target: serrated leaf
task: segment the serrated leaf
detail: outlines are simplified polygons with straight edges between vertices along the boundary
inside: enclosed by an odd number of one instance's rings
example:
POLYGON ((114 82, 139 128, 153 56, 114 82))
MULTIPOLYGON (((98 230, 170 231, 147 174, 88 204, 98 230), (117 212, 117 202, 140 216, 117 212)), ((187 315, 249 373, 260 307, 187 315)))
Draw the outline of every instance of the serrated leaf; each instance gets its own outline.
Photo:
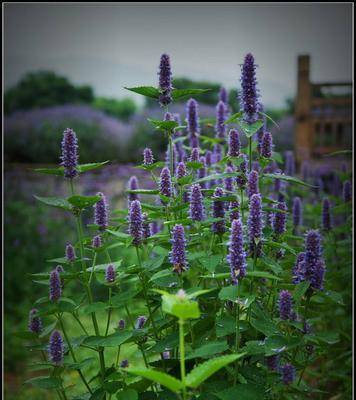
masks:
POLYGON ((186 359, 198 358, 201 357, 201 358, 208 357, 212 355, 226 351, 229 347, 226 341, 220 341, 216 342, 213 342, 207 343, 194 350, 186 355, 186 359))
POLYGON ((126 190, 127 193, 138 194, 151 195, 155 195, 159 194, 159 190, 151 189, 136 189, 134 190, 126 190))
POLYGON ((39 168, 31 169, 32 171, 44 174, 47 174, 59 176, 64 176, 64 167, 58 167, 56 168, 39 168))
POLYGON ((199 95, 206 92, 210 91, 212 89, 173 89, 172 92, 172 97, 174 101, 182 98, 192 96, 199 95))
POLYGON ((146 97, 155 98, 153 99, 158 99, 160 95, 160 93, 159 89, 156 88, 151 86, 141 86, 139 87, 134 87, 130 88, 124 87, 124 89, 131 91, 138 94, 142 95, 146 97))
POLYGON ((232 362, 244 357, 246 353, 239 353, 241 354, 227 355, 223 356, 212 359, 201 364, 194 368, 186 377, 185 382, 188 387, 196 388, 202 383, 206 380, 212 375, 219 370, 232 362))
POLYGON ((224 123, 224 125, 234 122, 240 118, 243 114, 244 113, 240 111, 240 112, 234 114, 227 119, 224 123))
POLYGON ((166 132, 169 131, 174 131, 172 130, 178 127, 178 123, 174 120, 160 120, 152 119, 148 118, 148 120, 155 128, 166 132))
POLYGON ((77 208, 82 209, 86 208, 93 205, 97 203, 101 198, 100 196, 85 196, 76 195, 72 196, 67 199, 69 203, 77 208))
POLYGON ((66 199, 57 197, 43 197, 34 195, 35 198, 41 202, 45 204, 50 206, 64 209, 70 211, 74 208, 73 207, 66 199))
POLYGON ((133 389, 127 389, 125 390, 116 394, 116 399, 119 400, 137 400, 139 399, 137 391, 133 389))
POLYGON ((26 381, 24 382, 32 385, 33 386, 42 389, 46 389, 48 390, 53 389, 57 389, 61 387, 61 383, 62 381, 60 377, 39 376, 26 381))
POLYGON ((95 163, 91 163, 83 164, 78 165, 78 171, 81 173, 96 169, 97 169, 105 165, 110 162, 108 159, 107 161, 95 163))
POLYGON ((183 301, 177 298, 176 296, 168 294, 163 294, 162 299, 162 310, 167 313, 175 316, 183 320, 191 318, 199 318, 200 312, 197 302, 192 300, 184 299, 183 301))
POLYGON ((91 336, 87 337, 84 341, 84 344, 91 346, 111 347, 115 347, 120 345, 130 338, 131 338, 132 334, 131 332, 125 331, 119 331, 111 335, 105 336, 91 336))
POLYGON ((239 119, 238 122, 238 124, 241 129, 248 138, 252 137, 263 125, 265 123, 261 120, 258 120, 255 122, 251 124, 245 122, 241 119, 239 119))
POLYGON ((310 282, 308 281, 304 281, 297 284, 293 292, 293 298, 295 306, 298 307, 300 303, 303 296, 309 287, 310 286, 310 282))
POLYGON ((183 388, 183 383, 174 377, 163 372, 151 369, 145 368, 140 369, 132 368, 126 368, 125 371, 135 375, 143 377, 150 380, 158 383, 166 387, 172 391, 176 392, 183 388))

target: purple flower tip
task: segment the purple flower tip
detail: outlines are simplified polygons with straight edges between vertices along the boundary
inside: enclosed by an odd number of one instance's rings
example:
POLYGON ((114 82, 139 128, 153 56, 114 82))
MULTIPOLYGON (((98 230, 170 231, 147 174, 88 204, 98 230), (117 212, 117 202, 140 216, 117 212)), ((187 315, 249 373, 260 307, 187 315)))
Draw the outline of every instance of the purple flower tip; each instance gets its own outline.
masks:
MULTIPOLYGON (((132 176, 129 180, 127 186, 128 190, 135 190, 139 189, 139 185, 138 180, 136 176, 132 176)), ((140 197, 139 194, 135 193, 129 193, 128 196, 128 201, 130 202, 135 200, 139 200, 140 197)))
POLYGON ((239 279, 243 278, 246 274, 246 256, 243 243, 243 229, 242 224, 240 219, 236 219, 232 221, 230 233, 230 239, 228 243, 229 252, 227 258, 227 260, 230 266, 231 275, 232 283, 237 284, 239 279))
POLYGON ((62 143, 61 165, 64 167, 64 177, 71 179, 78 175, 78 171, 77 167, 78 163, 78 147, 76 134, 73 130, 68 128, 64 131, 62 143))
POLYGON ((293 219, 292 217, 294 227, 298 227, 299 226, 302 224, 303 216, 303 211, 301 199, 299 197, 295 197, 293 200, 292 211, 293 215, 293 219))
POLYGON ((282 382, 286 385, 292 384, 295 378, 295 368, 290 364, 286 364, 281 367, 281 374, 282 382))
POLYGON ((126 323, 124 319, 120 319, 118 322, 118 329, 122 330, 125 329, 126 323))
POLYGON ((168 197, 172 197, 172 189, 171 176, 170 171, 168 167, 164 167, 161 172, 160 177, 160 194, 165 196, 168 197))
POLYGON ((132 243, 136 246, 140 245, 142 240, 143 234, 143 218, 142 213, 141 204, 139 200, 135 200, 130 203, 129 210, 129 232, 133 239, 132 243))
POLYGON ((135 328, 136 329, 141 329, 143 328, 145 323, 147 319, 145 316, 139 316, 136 321, 135 328))
POLYGON ((177 167, 176 170, 176 179, 178 180, 186 176, 187 174, 186 166, 184 162, 179 162, 177 167))
POLYGON ((62 294, 62 285, 61 280, 59 274, 57 270, 53 270, 50 274, 49 283, 50 283, 49 288, 49 298, 51 302, 57 302, 60 298, 62 294))
POLYGON ((171 241, 172 247, 171 251, 169 255, 171 264, 173 265, 173 271, 178 273, 182 273, 187 269, 186 250, 185 248, 186 244, 185 234, 183 225, 178 224, 173 227, 172 233, 172 237, 171 241))
POLYGON ((129 364, 128 360, 126 359, 125 359, 121 362, 120 367, 121 368, 128 368, 129 364))
POLYGON ((266 131, 263 135, 261 145, 261 153, 262 157, 269 158, 273 157, 272 156, 273 148, 273 142, 272 135, 271 133, 266 131))
POLYGON ((251 199, 252 195, 259 193, 259 175, 257 171, 253 170, 249 173, 248 179, 248 183, 247 190, 249 199, 250 197, 251 199))
POLYGON ((198 111, 198 104, 194 99, 190 99, 187 103, 186 110, 186 114, 187 128, 189 135, 190 145, 192 148, 197 147, 199 147, 199 141, 198 136, 199 138, 200 129, 198 111))
POLYGON ((158 75, 159 75, 159 88, 161 92, 159 99, 159 101, 162 106, 166 106, 172 102, 172 95, 171 97, 172 85, 171 80, 172 75, 170 62, 170 58, 168 54, 162 54, 161 56, 158 75))
POLYGON ((212 231, 217 234, 223 234, 225 231, 225 224, 224 220, 225 214, 225 208, 224 201, 220 199, 225 196, 225 192, 221 187, 217 187, 214 192, 212 199, 213 199, 212 206, 212 217, 215 218, 222 218, 220 219, 222 220, 213 222, 212 227, 212 231))
POLYGON ((279 314, 281 319, 283 320, 287 320, 291 318, 292 308, 292 298, 291 293, 287 290, 281 290, 279 293, 279 314))
POLYGON ((75 250, 72 244, 68 243, 66 246, 65 251, 65 255, 68 262, 74 262, 76 258, 75 250))
POLYGON ((50 336, 48 350, 49 360, 56 365, 58 365, 62 363, 64 354, 64 346, 62 337, 59 331, 58 330, 54 330, 50 336))
POLYGON ((284 233, 286 231, 287 213, 287 206, 285 202, 283 201, 279 201, 275 207, 275 209, 280 211, 275 212, 273 218, 272 222, 272 226, 273 230, 276 235, 280 235, 284 233))
POLYGON ((111 264, 106 268, 105 275, 105 279, 107 283, 113 283, 115 281, 116 273, 115 266, 111 264))
POLYGON ((228 150, 228 156, 233 157, 238 157, 240 154, 241 145, 240 141, 240 137, 238 131, 234 129, 233 129, 229 131, 228 150))
POLYGON ((100 235, 96 235, 92 240, 92 247, 94 248, 98 248, 102 246, 102 239, 100 235))
POLYGON ((205 214, 203 202, 203 196, 201 190, 201 188, 199 184, 195 184, 191 186, 190 199, 190 208, 189 210, 190 214, 190 218, 194 221, 201 221, 205 219, 205 214))
POLYGON ((256 121, 257 117, 257 113, 259 109, 258 96, 258 92, 256 86, 256 67, 253 55, 249 52, 245 57, 244 62, 242 66, 241 83, 242 88, 241 95, 241 108, 244 113, 244 120, 248 123, 252 123, 256 121))
POLYGON ((153 164, 154 160, 153 153, 151 149, 149 148, 145 148, 143 154, 143 164, 147 166, 153 164))
POLYGON ((105 230, 108 226, 108 206, 106 198, 104 194, 98 191, 97 196, 100 196, 101 199, 94 205, 94 216, 95 214, 94 220, 96 225, 98 225, 100 231, 101 230, 105 230))
POLYGON ((31 309, 29 313, 28 330, 31 332, 38 334, 42 331, 43 327, 42 328, 42 323, 40 317, 38 317, 38 310, 34 308, 35 309, 31 309))

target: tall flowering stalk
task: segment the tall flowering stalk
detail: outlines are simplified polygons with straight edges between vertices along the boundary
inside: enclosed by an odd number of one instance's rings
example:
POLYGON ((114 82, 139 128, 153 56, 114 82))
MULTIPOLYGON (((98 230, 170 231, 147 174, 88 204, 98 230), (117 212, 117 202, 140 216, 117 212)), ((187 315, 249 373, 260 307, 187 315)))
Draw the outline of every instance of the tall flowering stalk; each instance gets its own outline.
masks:
POLYGON ((249 230, 250 246, 252 253, 256 256, 261 256, 261 244, 260 240, 262 239, 262 223, 263 219, 262 208, 262 201, 261 196, 258 192, 258 194, 253 194, 250 199, 249 204, 249 211, 248 224, 249 230))
POLYGON ((237 284, 239 280, 245 276, 246 272, 246 256, 243 243, 243 229, 242 224, 240 219, 236 219, 232 221, 230 233, 230 239, 228 243, 228 252, 227 260, 230 266, 231 275, 232 283, 237 284))
POLYGON ((279 201, 275 207, 276 211, 277 210, 274 214, 272 225, 275 235, 279 235, 283 234, 286 230, 287 214, 287 206, 285 202, 283 201, 279 201))
POLYGON ((159 88, 161 93, 159 97, 159 101, 162 106, 168 106, 172 101, 172 97, 171 93, 172 89, 172 84, 171 80, 172 75, 170 62, 170 58, 168 54, 162 54, 161 56, 158 75, 159 75, 159 88))
POLYGON ((273 149, 273 141, 272 134, 270 134, 272 133, 265 131, 262 137, 261 144, 261 156, 266 158, 270 158, 272 157, 273 149))
POLYGON ((203 202, 203 194, 202 196, 201 188, 199 184, 195 184, 191 186, 190 199, 190 203, 189 214, 192 221, 201 221, 205 219, 205 212, 203 202))
POLYGON ((184 228, 182 224, 178 224, 173 227, 172 233, 172 240, 171 238, 172 248, 170 254, 170 261, 173 266, 173 271, 179 274, 183 272, 187 269, 188 265, 186 258, 186 248, 185 250, 186 242, 184 228))
POLYGON ((41 333, 43 329, 41 318, 38 315, 38 311, 35 307, 33 310, 32 308, 29 314, 28 327, 28 329, 29 331, 37 334, 41 333))
POLYGON ((259 193, 259 175, 257 171, 253 170, 254 171, 251 171, 248 177, 248 182, 247 189, 248 197, 250 198, 255 194, 259 193))
POLYGON ((245 57, 244 62, 242 66, 241 83, 242 90, 241 93, 241 108, 244 113, 244 119, 247 123, 251 123, 256 122, 259 103, 258 102, 258 95, 256 75, 256 67, 254 58, 252 54, 248 53, 245 57))
POLYGON ((222 218, 220 219, 222 220, 213 222, 212 227, 212 231, 217 234, 223 234, 225 231, 225 224, 224 220, 225 214, 225 208, 224 203, 222 200, 218 200, 225 196, 225 192, 222 188, 218 187, 217 187, 214 192, 212 199, 213 199, 212 208, 212 217, 215 218, 222 218))
POLYGON ((228 156, 233 157, 238 157, 240 154, 241 143, 240 142, 240 137, 238 131, 234 129, 233 129, 229 131, 228 150, 228 156))
POLYGON ((141 204, 139 200, 134 200, 134 201, 130 203, 129 210, 129 232, 133 239, 132 243, 136 246, 138 246, 141 244, 143 235, 143 220, 142 213, 141 204))
POLYGON ((108 205, 107 200, 104 194, 98 191, 97 196, 100 196, 100 200, 94 205, 94 216, 95 214, 94 220, 96 225, 98 225, 99 230, 103 231, 103 230, 107 229, 108 225, 108 205))
POLYGON ((147 166, 152 165, 154 161, 154 159, 152 151, 150 148, 145 148, 143 154, 143 164, 147 166))
POLYGON ((78 174, 78 144, 76 133, 71 129, 69 128, 64 131, 62 143, 61 165, 64 167, 64 177, 71 179, 75 178, 78 174))
POLYGON ((225 142, 226 132, 226 127, 225 123, 226 119, 226 106, 223 101, 219 101, 216 108, 216 126, 215 124, 216 137, 223 140, 222 144, 223 143, 225 142))
POLYGON ((189 136, 190 145, 192 148, 199 147, 199 142, 200 126, 198 112, 198 104, 194 99, 190 99, 187 103, 186 110, 186 114, 187 128, 189 136))
MULTIPOLYGON (((139 189, 139 185, 138 180, 136 176, 131 176, 128 182, 127 186, 128 190, 137 190, 139 189)), ((128 193, 128 199, 129 203, 135 200, 139 200, 140 198, 139 194, 135 193, 128 193)))
POLYGON ((303 212, 302 203, 300 197, 296 197, 293 199, 292 212, 292 220, 294 228, 295 228, 299 227, 302 223, 303 217, 303 212))
POLYGON ((50 274, 49 283, 49 298, 51 302, 57 302, 60 298, 62 294, 62 286, 60 276, 57 270, 53 270, 50 274))
POLYGON ((64 352, 64 345, 62 337, 59 331, 58 330, 54 330, 51 335, 50 337, 48 349, 48 355, 49 359, 53 364, 57 366, 61 364, 63 362, 64 352))
POLYGON ((73 248, 72 244, 68 243, 66 246, 65 251, 65 256, 67 261, 70 262, 74 262, 76 260, 76 256, 74 246, 73 248))
POLYGON ((161 172, 160 177, 160 194, 164 196, 169 198, 172 197, 173 193, 170 171, 168 167, 164 167, 161 172))

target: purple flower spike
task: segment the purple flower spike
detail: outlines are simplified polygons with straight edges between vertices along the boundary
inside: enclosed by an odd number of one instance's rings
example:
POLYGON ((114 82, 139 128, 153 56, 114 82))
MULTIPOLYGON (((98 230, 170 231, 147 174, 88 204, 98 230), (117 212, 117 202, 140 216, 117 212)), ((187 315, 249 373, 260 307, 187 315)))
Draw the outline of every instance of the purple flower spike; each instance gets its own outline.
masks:
POLYGON ((160 104, 163 106, 167 106, 172 102, 172 98, 171 94, 172 86, 171 80, 172 75, 171 71, 170 58, 168 54, 162 54, 161 56, 158 75, 159 75, 159 88, 161 92, 159 99, 160 104))
MULTIPOLYGON (((132 176, 129 180, 127 186, 128 190, 135 190, 139 189, 139 187, 138 180, 136 176, 132 176)), ((139 200, 139 195, 136 193, 129 193, 128 196, 128 201, 130 202, 135 200, 139 200)))
POLYGON ((214 192, 212 199, 213 199, 212 208, 212 217, 215 218, 222 218, 222 220, 214 222, 213 221, 212 227, 212 231, 217 234, 223 234, 225 231, 225 223, 223 218, 225 217, 225 208, 224 201, 218 199, 223 197, 225 196, 225 192, 221 187, 217 187, 214 192))
POLYGON ((256 121, 257 117, 257 113, 259 109, 258 96, 258 92, 256 86, 256 67, 253 55, 249 53, 246 56, 242 67, 241 84, 242 88, 241 95, 241 109, 244 113, 244 120, 248 123, 252 123, 256 121))
POLYGON ((263 219, 262 208, 262 199, 260 194, 253 194, 250 199, 249 204, 249 211, 248 222, 250 243, 250 247, 253 254, 254 254, 256 250, 256 256, 260 256, 262 251, 261 248, 261 241, 256 246, 256 242, 262 238, 262 223, 263 219))
POLYGON ((99 230, 105 230, 108 226, 108 206, 106 198, 104 194, 100 192, 96 194, 102 198, 94 205, 95 223, 95 224, 99 226, 99 230))
POLYGON ((43 327, 42 328, 42 323, 40 317, 38 317, 38 310, 34 308, 29 313, 28 330, 31 332, 38 334, 42 331, 43 327))
POLYGON ((299 283, 305 279, 305 262, 304 264, 305 258, 305 252, 302 252, 298 254, 292 273, 292 281, 295 285, 299 283))
POLYGON ((279 363, 279 356, 277 355, 271 355, 273 356, 266 357, 266 364, 268 369, 272 371, 278 371, 279 363))
POLYGON ((300 226, 302 224, 303 216, 303 211, 301 199, 299 197, 295 197, 293 200, 292 210, 293 216, 293 226, 296 227, 300 226))
POLYGON ((178 180, 186 176, 187 174, 186 166, 184 162, 179 162, 177 167, 176 170, 176 179, 178 180))
POLYGON ((189 208, 190 218, 194 221, 201 221, 205 219, 205 213, 203 203, 203 198, 200 185, 199 184, 195 184, 191 186, 190 201, 190 210, 189 208))
POLYGON ((212 155, 213 155, 211 151, 209 150, 208 150, 205 155, 206 166, 209 167, 211 166, 213 162, 212 159, 212 155))
POLYGON ((285 155, 285 174, 289 176, 294 176, 295 172, 295 166, 294 153, 291 151, 287 151, 285 155))
POLYGON ((216 137, 221 139, 225 139, 226 133, 226 125, 224 124, 226 120, 226 114, 225 116, 226 109, 226 105, 221 101, 219 101, 216 108, 216 123, 215 127, 216 133, 216 137))
POLYGON ((173 266, 173 271, 178 273, 178 274, 183 272, 187 269, 186 252, 185 248, 186 244, 185 234, 183 225, 178 224, 173 227, 172 234, 171 245, 172 243, 172 249, 169 255, 170 257, 170 261, 173 266))
POLYGON ((266 131, 263 135, 261 143, 261 153, 262 157, 269 158, 273 157, 272 156, 273 148, 273 142, 272 135, 271 133, 266 131))
POLYGON ((153 164, 154 160, 152 150, 149 148, 145 148, 143 154, 143 164, 147 166, 153 164))
POLYGON ((65 255, 68 262, 74 262, 76 258, 75 250, 72 244, 68 243, 66 246, 65 251, 65 255))
POLYGON ((222 146, 219 144, 215 144, 214 147, 214 162, 217 163, 221 161, 222 157, 222 146))
POLYGON ((64 176, 67 178, 72 179, 78 175, 78 171, 77 167, 78 163, 78 147, 76 134, 73 130, 68 128, 64 131, 62 143, 61 165, 64 167, 64 176))
POLYGON ((165 196, 168 197, 172 197, 172 189, 171 176, 170 171, 168 167, 164 167, 161 172, 160 177, 160 194, 165 196))
POLYGON ((227 260, 230 266, 231 275, 232 283, 237 284, 239 279, 241 279, 245 276, 246 272, 246 256, 243 243, 243 229, 242 224, 240 219, 236 219, 232 221, 230 233, 230 240, 228 243, 229 253, 227 256, 227 260))
POLYGON ((318 230, 311 230, 306 233, 305 242, 305 255, 304 262, 302 267, 304 271, 304 279, 311 281, 311 287, 322 290, 323 286, 323 281, 325 270, 325 265, 322 254, 321 238, 320 234, 318 230))
POLYGON ((249 175, 248 178, 248 184, 247 189, 248 197, 251 198, 254 194, 258 194, 259 192, 259 175, 257 171, 253 170, 252 170, 249 175))
POLYGON ((107 283, 113 283, 115 280, 116 275, 116 271, 114 265, 110 264, 106 269, 105 274, 105 279, 107 283))
POLYGON ((164 351, 162 354, 162 358, 165 360, 170 359, 170 351, 164 351))
POLYGON ((100 235, 96 235, 92 240, 92 247, 94 248, 98 248, 102 246, 102 240, 100 235))
MULTIPOLYGON (((243 174, 246 175, 247 172, 248 162, 247 156, 245 154, 241 154, 240 157, 242 160, 239 165, 238 169, 238 173, 239 172, 243 174)), ((246 177, 241 175, 241 176, 236 177, 236 182, 240 189, 242 189, 245 187, 246 181, 246 177)))
POLYGON ((236 199, 235 201, 231 201, 229 205, 230 219, 231 222, 236 219, 238 219, 240 218, 240 214, 239 210, 240 206, 239 202, 236 199))
MULTIPOLYGON (((232 177, 226 177, 228 178, 224 178, 224 187, 225 191, 229 192, 233 192, 234 190, 234 178, 232 177)), ((227 166, 224 172, 227 173, 232 173, 234 172, 232 168, 233 167, 227 166)))
POLYGON ((312 276, 311 279, 311 286, 316 289, 321 290, 323 290, 324 277, 326 270, 325 261, 321 258, 316 263, 314 267, 314 271, 312 276))
POLYGON ((219 101, 223 102, 227 107, 228 104, 228 95, 227 90, 223 87, 221 87, 219 93, 219 101))
POLYGON ((283 320, 287 320, 291 318, 292 308, 292 298, 291 293, 287 290, 281 290, 279 293, 279 305, 278 303, 279 309, 279 314, 281 319, 283 320))
POLYGON ((193 99, 191 99, 187 101, 186 114, 187 128, 189 135, 190 146, 193 148, 195 147, 199 147, 199 139, 198 139, 200 131, 198 112, 198 103, 193 99))
POLYGON ((285 202, 283 201, 279 201, 275 207, 275 209, 283 211, 281 212, 275 212, 274 215, 272 223, 272 227, 275 234, 278 235, 282 234, 286 231, 287 213, 287 207, 285 202))
POLYGON ((327 231, 331 230, 332 226, 331 207, 331 206, 330 202, 328 198, 324 198, 322 204, 322 229, 326 231, 327 231))
POLYGON ((343 185, 343 196, 344 202, 351 202, 352 198, 351 182, 349 181, 345 181, 343 185))
POLYGON ((133 239, 132 243, 136 246, 140 245, 142 240, 143 232, 143 219, 142 215, 141 204, 139 200, 134 200, 134 201, 130 203, 129 210, 129 232, 133 239))
POLYGON ((58 330, 54 330, 51 335, 49 341, 48 352, 49 360, 56 365, 60 365, 62 363, 64 355, 64 346, 62 337, 59 331, 58 330))
POLYGON ((50 274, 49 283, 50 283, 49 288, 49 298, 51 302, 57 302, 60 298, 62 294, 62 287, 61 280, 59 274, 57 270, 53 270, 50 274))
POLYGON ((240 142, 240 137, 238 131, 234 129, 233 129, 229 131, 228 150, 228 156, 233 157, 238 157, 240 154, 241 143, 240 142))
POLYGON ((169 112, 166 112, 164 115, 164 120, 167 121, 173 121, 174 119, 173 115, 169 112))
POLYGON ((124 319, 120 319, 118 322, 118 329, 122 330, 125 329, 126 325, 126 323, 124 319))
POLYGON ((127 359, 124 359, 120 364, 120 368, 127 368, 129 367, 129 363, 127 359))
POLYGON ((156 221, 155 221, 150 224, 151 232, 151 234, 154 235, 161 231, 161 225, 156 221))
POLYGON ((151 227, 149 223, 147 222, 148 216, 147 212, 142 214, 143 222, 143 238, 146 239, 150 237, 151 235, 151 227))
POLYGON ((135 328, 136 329, 141 329, 143 328, 145 323, 147 320, 146 316, 139 316, 136 321, 135 328))
POLYGON ((198 147, 194 147, 191 152, 191 155, 189 161, 194 162, 194 161, 198 162, 200 158, 200 149, 198 147))
POLYGON ((290 364, 286 364, 281 367, 281 374, 282 382, 286 385, 292 384, 295 379, 295 368, 290 364))

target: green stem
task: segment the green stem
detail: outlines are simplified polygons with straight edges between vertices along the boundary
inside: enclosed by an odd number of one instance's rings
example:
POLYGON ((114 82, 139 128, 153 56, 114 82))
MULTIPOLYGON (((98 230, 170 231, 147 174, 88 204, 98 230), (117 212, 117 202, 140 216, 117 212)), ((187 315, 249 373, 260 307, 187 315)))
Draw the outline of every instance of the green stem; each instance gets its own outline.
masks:
POLYGON ((173 149, 172 136, 172 132, 170 132, 168 133, 169 137, 169 151, 170 165, 171 177, 175 176, 174 175, 173 160, 173 149))
POLYGON ((178 322, 179 324, 179 342, 180 362, 181 380, 183 383, 183 400, 186 400, 186 389, 185 378, 186 374, 185 369, 185 357, 184 336, 184 320, 180 318, 178 322))
POLYGON ((133 321, 132 317, 130 313, 127 305, 125 304, 124 306, 128 317, 131 325, 133 329, 135 329, 135 325, 133 321))
POLYGON ((72 315, 74 318, 78 323, 82 329, 86 336, 89 336, 89 333, 88 332, 80 320, 80 318, 74 313, 72 313, 72 315))
POLYGON ((110 307, 108 311, 107 325, 106 326, 105 336, 107 336, 109 328, 111 316, 112 309, 111 306, 112 289, 113 288, 109 287, 109 300, 108 298, 109 303, 109 307, 110 307))
POLYGON ((249 159, 249 172, 251 172, 252 168, 252 136, 248 138, 248 143, 249 159))

